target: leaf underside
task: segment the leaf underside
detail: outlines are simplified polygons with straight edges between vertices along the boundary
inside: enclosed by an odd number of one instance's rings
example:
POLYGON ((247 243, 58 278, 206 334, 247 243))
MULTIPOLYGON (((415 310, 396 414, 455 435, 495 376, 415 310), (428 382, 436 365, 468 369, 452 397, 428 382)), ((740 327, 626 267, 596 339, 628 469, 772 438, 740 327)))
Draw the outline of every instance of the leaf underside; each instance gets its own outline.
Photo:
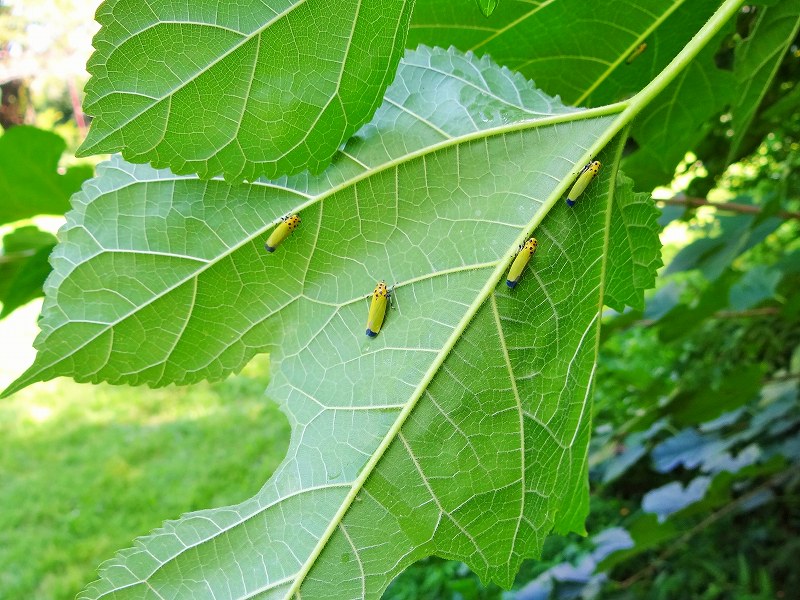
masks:
POLYGON ((239 180, 296 173, 308 168, 317 173, 327 165, 341 143, 373 115, 401 57, 414 0, 367 2, 360 0, 246 0, 230 3, 168 0, 154 4, 145 0, 106 0, 96 12, 101 28, 93 43, 96 49, 87 66, 92 77, 86 87, 85 113, 95 116, 88 136, 80 150, 83 155, 121 151, 128 160, 171 168, 174 173, 197 173, 204 178, 223 173, 228 179, 239 180))
POLYGON ((588 502, 586 455, 591 414, 590 395, 608 255, 621 256, 617 286, 635 288, 635 269, 624 266, 649 262, 624 256, 631 243, 657 251, 656 227, 611 233, 611 202, 643 203, 630 192, 615 200, 620 138, 598 157, 607 165, 573 209, 561 202, 561 194, 582 167, 594 141, 616 122, 614 115, 575 111, 544 95, 523 78, 473 55, 423 48, 406 56, 376 118, 353 138, 321 177, 304 175, 248 185, 199 180, 112 159, 75 199, 53 260, 55 270, 47 285, 36 363, 7 393, 38 380, 66 374, 84 381, 161 385, 219 378, 240 369, 256 353, 270 351, 274 374, 268 393, 280 400, 294 428, 286 460, 256 496, 236 506, 196 512, 166 525, 104 565, 100 578, 80 598, 377 598, 396 574, 413 561, 432 554, 464 560, 484 579, 510 586, 522 558, 537 555, 548 532, 583 531, 588 502), (368 296, 379 278, 395 285, 395 304, 377 338, 364 335, 368 296), (505 272, 518 244, 535 229, 540 248, 514 291, 505 287, 505 272), (271 255, 262 250, 264 239, 282 214, 300 212, 303 224, 271 255))

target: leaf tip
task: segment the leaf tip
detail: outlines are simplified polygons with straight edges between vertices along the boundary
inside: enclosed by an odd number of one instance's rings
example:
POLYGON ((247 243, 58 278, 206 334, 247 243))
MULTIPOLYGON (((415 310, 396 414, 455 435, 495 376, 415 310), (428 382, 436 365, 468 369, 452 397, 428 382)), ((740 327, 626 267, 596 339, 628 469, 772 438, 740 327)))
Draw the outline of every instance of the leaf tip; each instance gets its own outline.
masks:
POLYGON ((3 400, 20 391, 29 385, 34 382, 24 374, 18 378, 14 381, 0 393, 0 400, 3 400))

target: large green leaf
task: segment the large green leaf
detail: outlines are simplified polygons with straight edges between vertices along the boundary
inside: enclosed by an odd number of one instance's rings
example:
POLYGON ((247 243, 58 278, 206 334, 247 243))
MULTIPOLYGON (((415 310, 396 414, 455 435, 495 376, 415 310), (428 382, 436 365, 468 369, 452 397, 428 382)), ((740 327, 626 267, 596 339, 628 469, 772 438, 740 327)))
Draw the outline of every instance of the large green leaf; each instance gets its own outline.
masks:
POLYGON ((80 188, 82 182, 92 176, 92 167, 83 165, 70 167, 62 175, 57 171, 60 158, 66 147, 64 140, 55 133, 27 126, 18 126, 9 129, 0 138, 0 224, 29 218, 41 214, 62 214, 69 209, 69 197, 80 188))
POLYGON ((625 172, 633 178, 638 189, 651 190, 658 185, 667 184, 674 178, 676 165, 685 158, 687 149, 692 148, 710 132, 718 121, 717 115, 735 98, 736 82, 732 72, 717 68, 715 57, 720 41, 727 31, 722 31, 660 95, 656 101, 649 105, 633 125, 631 134, 639 144, 639 149, 625 159, 625 172))
MULTIPOLYGON (((618 107, 578 113, 539 92, 519 76, 476 59, 438 50, 410 54, 374 121, 354 137, 329 170, 319 177, 301 175, 280 181, 232 186, 220 180, 205 181, 143 167, 136 171, 115 158, 74 202, 60 245, 51 259, 55 268, 42 318, 38 360, 11 389, 57 375, 71 375, 80 380, 159 385, 221 378, 241 368, 254 354, 276 349, 276 323, 308 301, 361 312, 361 303, 379 278, 399 284, 397 298, 401 307, 408 282, 464 269, 484 282, 488 273, 500 272, 533 222, 543 218, 542 205, 551 206, 588 157, 593 140, 609 133, 618 107), (274 256, 264 253, 262 236, 287 212, 301 212, 305 225, 274 256), (397 197, 409 197, 408 214, 398 214, 397 197), (496 157, 485 148, 497 144, 496 157), (512 141, 530 147, 509 148, 512 141)), ((475 287, 461 290, 474 297, 475 287)))
POLYGON ((102 28, 93 41, 96 51, 87 65, 92 76, 86 88, 85 112, 96 117, 80 152, 86 154, 121 151, 132 162, 150 162, 157 167, 170 167, 175 173, 198 173, 205 178, 221 173, 232 179, 254 179, 261 175, 271 177, 310 169, 317 172, 326 166, 341 143, 372 116, 401 56, 414 0, 366 2, 359 0, 250 0, 224 3, 208 0, 148 2, 144 0, 106 0, 96 14, 102 28))
POLYGON ((418 0, 409 31, 408 46, 413 47, 420 43, 490 54, 494 60, 533 79, 540 88, 551 94, 558 94, 569 104, 593 106, 619 101, 639 91, 676 56, 719 5, 719 0, 673 0, 665 2, 643 2, 635 0, 601 0, 588 4, 583 0, 565 0, 537 2, 526 0, 504 0, 488 19, 474 9, 474 0, 418 0), (631 62, 627 61, 642 43, 647 43, 645 50, 631 62))
POLYGON ((795 1, 778 2, 775 6, 760 7, 749 36, 736 50, 734 70, 738 85, 737 95, 731 109, 733 134, 729 156, 729 162, 740 155, 740 148, 750 125, 767 91, 772 83, 786 51, 794 41, 800 27, 800 2, 795 1))
MULTIPOLYGON (((598 156, 607 165, 573 209, 562 202, 563 193, 585 161, 622 127, 620 107, 577 112, 542 94, 521 77, 470 55, 424 49, 406 56, 376 118, 353 139, 324 174, 243 185, 178 176, 113 158, 77 198, 53 258, 36 364, 9 391, 36 380, 67 374, 81 380, 160 385, 218 378, 238 369, 257 352, 271 352, 274 368, 270 394, 281 401, 295 429, 286 460, 257 496, 239 505, 192 514, 167 525, 105 565, 101 580, 84 591, 83 598, 205 595, 226 598, 302 596, 306 598, 376 597, 402 568, 419 557, 433 554, 462 558, 483 577, 509 585, 522 558, 537 554, 548 531, 582 531, 588 504, 586 457, 591 411, 589 400, 608 255, 633 241, 657 255, 657 227, 610 234, 622 137, 598 156), (377 339, 364 336, 368 293, 381 277, 395 284, 395 305, 377 339), (508 291, 503 279, 517 245, 534 231, 541 245, 518 288, 508 291), (273 255, 262 251, 265 234, 287 212, 300 212, 304 223, 273 255)), ((618 200, 625 204, 642 201, 628 193, 618 200)))
MULTIPOLYGON (((719 6, 719 0, 677 0, 647 3, 633 0, 605 0, 588 5, 580 0, 564 0, 532 3, 525 0, 505 0, 488 20, 463 6, 468 1, 440 2, 433 0, 418 0, 409 35, 409 46, 420 42, 490 53, 495 60, 534 79, 543 90, 560 96, 567 103, 590 106, 620 101, 640 91, 683 49, 697 30, 719 6), (635 51, 644 43, 645 50, 634 58, 635 51)), ((631 132, 640 148, 625 159, 625 171, 634 179, 637 189, 649 190, 670 180, 688 148, 701 139, 713 125, 715 116, 732 100, 736 81, 731 73, 717 68, 714 59, 718 43, 712 42, 655 101, 651 102, 633 125, 631 132)))

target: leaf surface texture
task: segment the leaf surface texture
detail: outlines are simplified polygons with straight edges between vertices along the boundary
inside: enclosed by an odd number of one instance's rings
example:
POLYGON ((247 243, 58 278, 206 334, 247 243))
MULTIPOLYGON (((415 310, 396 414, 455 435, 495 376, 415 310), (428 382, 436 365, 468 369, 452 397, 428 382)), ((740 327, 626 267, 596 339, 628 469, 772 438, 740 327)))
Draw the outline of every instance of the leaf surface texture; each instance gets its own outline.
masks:
POLYGON ((371 117, 394 74, 405 40, 414 0, 389 0, 378 2, 359 0, 246 0, 224 3, 207 0, 150 2, 143 0, 106 0, 96 14, 102 28, 94 40, 96 51, 87 65, 92 77, 86 87, 85 112, 96 117, 80 152, 87 154, 121 151, 127 159, 208 177, 222 173, 231 180, 254 179, 261 175, 271 177, 300 172, 308 167, 317 173, 327 165, 340 144, 371 117))
POLYGON ((522 77, 471 55, 423 48, 408 54, 373 121, 358 132, 324 173, 239 185, 180 176, 113 158, 75 200, 53 260, 36 362, 14 387, 63 374, 90 381, 158 385, 219 378, 240 369, 255 353, 271 352, 274 374, 268 393, 281 401, 294 429, 286 460, 256 496, 236 506, 193 513, 167 525, 108 562, 81 598, 213 597, 220 598, 377 598, 397 573, 416 559, 432 554, 463 559, 483 578, 509 586, 522 558, 536 555, 549 531, 582 531, 588 504, 586 456, 591 415, 590 397, 603 292, 610 269, 605 256, 619 256, 618 286, 637 286, 624 249, 636 244, 657 253, 657 226, 611 229, 612 206, 625 213, 643 199, 616 192, 620 137, 598 156, 607 166, 572 209, 562 196, 593 150, 594 141, 618 125, 609 111, 576 111, 543 94, 522 77), (369 293, 380 278, 394 285, 394 305, 376 339, 364 336, 369 293), (540 248, 514 291, 505 287, 505 274, 517 246, 533 232, 540 248), (299 212, 303 223, 272 255, 263 251, 264 240, 282 215, 299 212))

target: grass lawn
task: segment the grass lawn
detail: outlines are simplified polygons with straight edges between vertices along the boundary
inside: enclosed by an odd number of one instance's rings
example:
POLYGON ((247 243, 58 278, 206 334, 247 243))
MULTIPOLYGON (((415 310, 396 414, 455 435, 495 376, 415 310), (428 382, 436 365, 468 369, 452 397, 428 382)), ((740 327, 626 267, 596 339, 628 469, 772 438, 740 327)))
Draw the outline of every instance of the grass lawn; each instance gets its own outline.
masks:
MULTIPOLYGON (((239 502, 256 493, 284 456, 289 440, 289 424, 276 405, 264 396, 270 362, 265 358, 252 362, 243 374, 217 384, 155 390, 126 387, 79 385, 67 379, 36 385, 0 403, 0 597, 4 600, 71 600, 82 587, 96 577, 97 566, 138 537, 185 512, 239 502)), ((0 324, 0 386, 8 383, 33 356, 27 351, 35 331, 33 324, 38 307, 27 307, 0 324)))

